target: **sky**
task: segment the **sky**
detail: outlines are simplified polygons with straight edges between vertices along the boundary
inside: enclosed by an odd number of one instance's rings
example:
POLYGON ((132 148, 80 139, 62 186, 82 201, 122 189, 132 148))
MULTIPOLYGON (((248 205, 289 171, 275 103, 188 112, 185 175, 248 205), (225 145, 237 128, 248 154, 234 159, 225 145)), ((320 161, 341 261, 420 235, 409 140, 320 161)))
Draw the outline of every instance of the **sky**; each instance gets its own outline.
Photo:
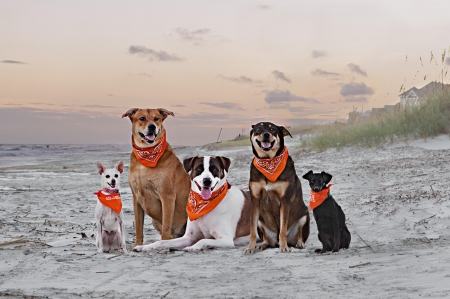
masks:
POLYGON ((176 145, 200 145, 216 141, 221 130, 220 140, 232 139, 239 134, 248 134, 252 124, 262 121, 270 121, 278 125, 293 126, 310 122, 323 122, 346 119, 351 110, 364 110, 397 103, 400 92, 415 86, 420 87, 433 80, 449 82, 450 52, 450 1, 383 0, 371 1, 351 0, 293 1, 86 1, 40 1, 4 0, 0 6, 0 143, 83 144, 125 144, 130 142, 131 124, 128 118, 122 119, 121 115, 131 108, 165 108, 175 113, 164 121, 170 143, 176 145))

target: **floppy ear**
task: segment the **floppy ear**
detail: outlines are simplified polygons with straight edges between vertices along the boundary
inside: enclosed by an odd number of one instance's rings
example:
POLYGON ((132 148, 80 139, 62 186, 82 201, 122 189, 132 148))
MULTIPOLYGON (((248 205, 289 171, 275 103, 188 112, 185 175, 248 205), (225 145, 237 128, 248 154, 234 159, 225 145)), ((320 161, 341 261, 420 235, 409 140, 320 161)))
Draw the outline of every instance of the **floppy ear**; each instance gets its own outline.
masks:
POLYGON ((292 139, 292 136, 288 130, 283 126, 278 126, 278 130, 280 131, 283 136, 287 136, 289 135, 292 139))
POLYGON ((97 166, 99 174, 102 175, 102 174, 106 169, 105 165, 104 167, 100 162, 97 162, 97 166))
POLYGON ((132 108, 130 109, 125 113, 121 116, 123 117, 121 118, 128 117, 131 119, 134 114, 135 114, 138 109, 139 111, 139 108, 132 108))
POLYGON ((310 171, 303 175, 302 178, 304 178, 306 180, 310 181, 312 174, 313 176, 313 172, 311 169, 310 171))
POLYGON ((185 170, 188 174, 191 170, 195 160, 198 157, 190 157, 192 158, 188 158, 184 159, 183 164, 185 170))
POLYGON ((158 112, 163 116, 163 120, 164 120, 170 115, 175 116, 173 112, 166 110, 168 109, 161 108, 157 108, 158 112))
POLYGON ((322 171, 321 174, 324 180, 325 184, 328 184, 331 180, 332 179, 332 175, 331 175, 327 173, 322 171))
POLYGON ((226 171, 228 172, 229 168, 231 164, 231 160, 229 158, 221 156, 217 156, 214 158, 217 158, 220 162, 225 170, 226 171))
POLYGON ((122 173, 124 168, 124 163, 122 159, 116 166, 115 168, 121 173, 122 173))

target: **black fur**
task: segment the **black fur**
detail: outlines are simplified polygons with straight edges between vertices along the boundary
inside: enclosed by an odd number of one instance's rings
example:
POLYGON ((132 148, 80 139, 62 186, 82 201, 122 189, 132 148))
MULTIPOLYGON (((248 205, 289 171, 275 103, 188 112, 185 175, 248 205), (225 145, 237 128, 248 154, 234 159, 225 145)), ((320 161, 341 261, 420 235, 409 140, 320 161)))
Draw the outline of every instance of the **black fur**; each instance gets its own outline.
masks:
MULTIPOLYGON (((342 248, 348 249, 351 241, 351 235, 345 223, 345 215, 341 208, 331 195, 319 206, 312 211, 317 224, 319 241, 322 243, 322 249, 316 249, 315 253, 324 253, 328 251, 337 252, 342 248)), ((309 181, 309 185, 313 191, 318 192, 324 189, 331 180, 332 176, 326 172, 316 173, 310 171, 303 176, 303 178, 309 181)))

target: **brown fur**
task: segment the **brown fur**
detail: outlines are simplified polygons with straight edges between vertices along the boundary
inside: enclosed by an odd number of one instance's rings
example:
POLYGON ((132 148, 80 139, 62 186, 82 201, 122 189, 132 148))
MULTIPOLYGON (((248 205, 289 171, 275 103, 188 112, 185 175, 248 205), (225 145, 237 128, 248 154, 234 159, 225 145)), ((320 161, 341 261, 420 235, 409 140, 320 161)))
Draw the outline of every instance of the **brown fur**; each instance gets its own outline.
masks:
MULTIPOLYGON (((309 229, 310 219, 309 212, 303 200, 301 182, 296 174, 293 159, 289 156, 284 170, 278 178, 276 182, 272 182, 266 179, 262 173, 252 163, 251 165, 249 186, 252 198, 252 206, 250 236, 250 242, 245 253, 253 253, 258 249, 262 250, 271 247, 279 246, 281 252, 290 251, 289 246, 303 248, 306 241, 309 235, 309 229), (256 247, 256 228, 263 242, 260 246, 256 247)), ((279 127, 270 123, 259 123, 253 127, 250 138, 251 140, 254 154, 260 158, 272 158, 278 154, 284 148, 284 141, 283 137, 291 134, 283 127, 279 127), (270 142, 275 141, 274 145, 269 151, 263 151, 258 145, 256 140, 261 141, 264 131, 270 133, 270 142), (274 125, 276 128, 275 132, 272 130, 274 125), (263 131, 256 129, 260 126, 263 131)))
MULTIPOLYGON (((130 156, 130 166, 129 183, 133 196, 133 200, 135 219, 136 240, 134 246, 142 245, 143 238, 144 212, 151 217, 155 228, 161 235, 162 240, 183 236, 187 220, 186 205, 190 188, 190 180, 181 163, 174 153, 169 143, 166 150, 154 168, 146 167, 140 163, 132 152, 130 156)), ((150 147, 152 146, 143 141, 137 132, 143 132, 150 123, 154 123, 158 127, 160 131, 155 139, 154 145, 158 142, 164 131, 163 121, 170 115, 174 116, 173 113, 165 109, 143 109, 133 108, 126 112, 122 117, 129 117, 132 123, 132 135, 137 146, 142 147, 150 147), (144 117, 146 120, 139 120, 144 117)))
POLYGON ((244 206, 241 213, 241 216, 238 222, 236 230, 236 238, 246 236, 250 235, 249 234, 251 222, 251 217, 250 219, 251 213, 251 195, 249 191, 243 191, 241 190, 243 194, 245 199, 244 204, 244 206))

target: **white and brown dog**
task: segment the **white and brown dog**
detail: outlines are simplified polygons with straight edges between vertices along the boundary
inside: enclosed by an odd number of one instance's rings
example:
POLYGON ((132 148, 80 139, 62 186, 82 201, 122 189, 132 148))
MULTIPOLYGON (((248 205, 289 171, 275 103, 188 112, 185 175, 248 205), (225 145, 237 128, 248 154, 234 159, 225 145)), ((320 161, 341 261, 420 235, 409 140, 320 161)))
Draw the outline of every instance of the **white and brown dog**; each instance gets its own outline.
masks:
POLYGON ((161 249, 183 249, 187 251, 196 251, 208 248, 229 248, 239 244, 250 234, 250 215, 251 209, 250 194, 230 185, 227 180, 227 173, 230 166, 230 159, 218 156, 205 156, 185 159, 183 164, 186 171, 190 174, 191 182, 191 189, 187 205, 188 219, 186 231, 183 237, 170 240, 163 240, 147 245, 135 247, 134 251, 140 252, 161 249))
POLYGON ((109 252, 113 250, 121 250, 125 253, 127 253, 125 240, 125 236, 122 207, 122 203, 119 192, 120 180, 120 176, 123 171, 124 164, 122 160, 112 169, 108 169, 99 162, 97 162, 98 171, 101 176, 101 183, 102 189, 95 193, 98 197, 98 201, 95 210, 95 216, 97 224, 97 232, 96 243, 99 253, 105 252, 109 252))

